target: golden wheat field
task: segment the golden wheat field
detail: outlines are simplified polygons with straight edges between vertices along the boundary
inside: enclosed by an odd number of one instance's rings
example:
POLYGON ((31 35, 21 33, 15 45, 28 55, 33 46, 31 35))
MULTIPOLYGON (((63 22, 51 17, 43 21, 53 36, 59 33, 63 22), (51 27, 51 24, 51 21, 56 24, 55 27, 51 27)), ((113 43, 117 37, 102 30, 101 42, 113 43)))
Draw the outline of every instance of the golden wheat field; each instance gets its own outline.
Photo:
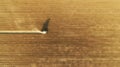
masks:
POLYGON ((0 3, 0 31, 9 31, 26 30, 41 29, 43 23, 46 19, 50 18, 49 30, 48 34, 43 35, 41 34, 6 34, 4 33, 0 34, 0 67, 119 67, 120 65, 120 1, 118 0, 1 0, 0 3))

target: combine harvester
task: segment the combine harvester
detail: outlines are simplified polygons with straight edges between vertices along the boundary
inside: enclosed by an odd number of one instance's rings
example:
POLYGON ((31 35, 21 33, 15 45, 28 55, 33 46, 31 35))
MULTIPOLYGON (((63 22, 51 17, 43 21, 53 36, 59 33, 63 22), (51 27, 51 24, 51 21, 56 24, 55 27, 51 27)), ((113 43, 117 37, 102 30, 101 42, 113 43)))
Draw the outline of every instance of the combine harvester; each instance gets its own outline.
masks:
POLYGON ((33 33, 38 34, 47 34, 48 32, 48 25, 50 21, 50 19, 47 19, 44 23, 42 29, 40 31, 39 29, 37 30, 25 31, 0 31, 0 34, 35 34, 33 33))

